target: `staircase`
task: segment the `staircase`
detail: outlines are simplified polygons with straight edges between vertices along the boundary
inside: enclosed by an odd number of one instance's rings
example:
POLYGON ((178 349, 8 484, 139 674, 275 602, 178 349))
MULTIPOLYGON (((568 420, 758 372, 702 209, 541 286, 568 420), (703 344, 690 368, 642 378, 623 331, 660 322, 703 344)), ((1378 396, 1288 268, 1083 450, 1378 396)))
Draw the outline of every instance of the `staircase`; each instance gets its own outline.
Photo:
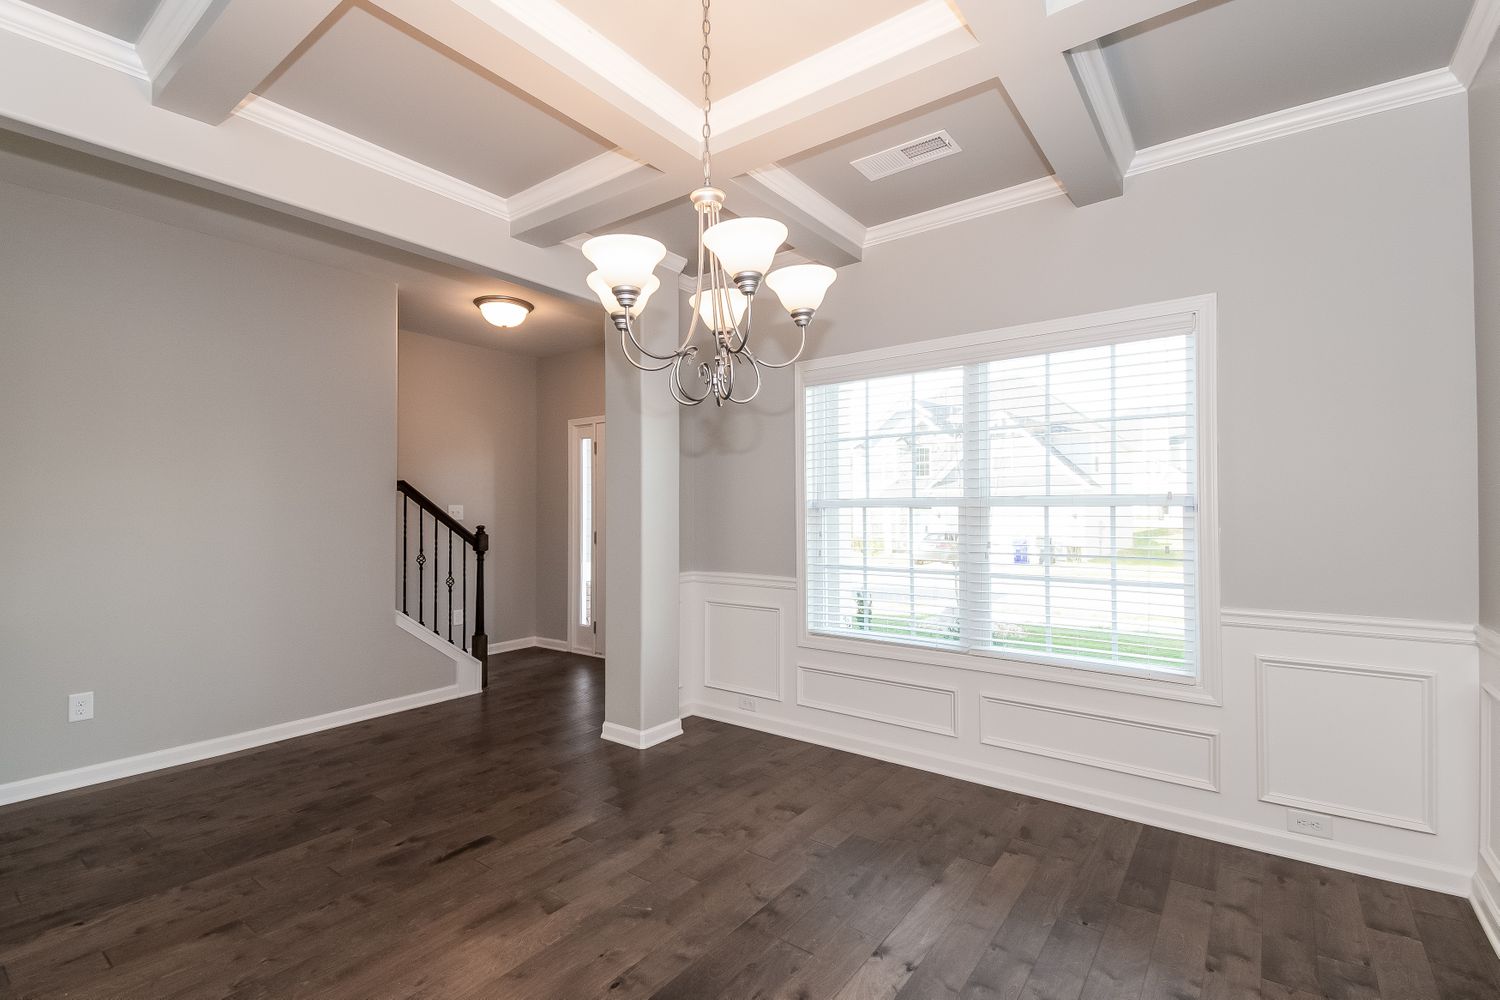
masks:
POLYGON ((485 631, 484 562, 490 541, 483 524, 471 531, 403 479, 396 484, 401 510, 401 581, 397 610, 409 620, 402 625, 412 632, 412 619, 424 635, 429 628, 433 638, 444 641, 479 662, 480 687, 488 686, 488 638, 485 631), (469 579, 472 553, 474 584, 470 595, 469 579))

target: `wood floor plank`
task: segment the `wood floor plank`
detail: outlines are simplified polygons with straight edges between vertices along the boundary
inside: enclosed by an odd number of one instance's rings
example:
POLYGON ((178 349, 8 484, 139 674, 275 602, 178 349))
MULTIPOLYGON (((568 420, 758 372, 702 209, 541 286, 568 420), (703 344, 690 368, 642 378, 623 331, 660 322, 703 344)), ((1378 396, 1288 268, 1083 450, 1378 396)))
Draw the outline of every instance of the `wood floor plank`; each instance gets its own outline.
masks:
POLYGON ((686 719, 683 736, 644 753, 599 740, 603 684, 598 661, 546 650, 494 657, 496 681, 484 694, 90 789, 0 808, 0 997, 34 1000, 381 1000, 768 1000, 992 1000, 1188 1000, 1437 1000, 1500 997, 1500 964, 1465 899, 1309 865, 709 720, 686 719))
POLYGON ((1262 976, 1261 876, 1221 861, 1215 879, 1216 889, 1210 926, 1207 960, 1207 977, 1203 992, 1204 1000, 1252 1000, 1259 996, 1262 976))

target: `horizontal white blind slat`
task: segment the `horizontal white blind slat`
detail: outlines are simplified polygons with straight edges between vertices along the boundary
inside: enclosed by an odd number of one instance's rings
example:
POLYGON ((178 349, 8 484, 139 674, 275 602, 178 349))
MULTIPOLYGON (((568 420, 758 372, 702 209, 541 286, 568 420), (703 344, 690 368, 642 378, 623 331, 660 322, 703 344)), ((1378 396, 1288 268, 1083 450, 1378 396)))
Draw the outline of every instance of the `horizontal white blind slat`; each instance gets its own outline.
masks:
POLYGON ((812 633, 932 646, 987 655, 1018 656, 1181 675, 1197 671, 1196 404, 1194 331, 1174 319, 1151 337, 1131 329, 1117 342, 1091 342, 1039 354, 1017 355, 1005 350, 960 364, 808 385, 804 401, 807 629, 812 633))

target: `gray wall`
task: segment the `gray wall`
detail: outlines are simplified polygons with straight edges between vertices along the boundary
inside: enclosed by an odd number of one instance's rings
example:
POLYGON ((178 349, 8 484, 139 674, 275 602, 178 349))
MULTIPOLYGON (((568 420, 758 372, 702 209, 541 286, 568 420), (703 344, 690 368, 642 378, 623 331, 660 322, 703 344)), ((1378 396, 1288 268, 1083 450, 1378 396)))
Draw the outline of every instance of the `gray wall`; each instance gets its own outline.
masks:
POLYGON ((0 783, 183 744, 452 684, 453 663, 394 627, 391 610, 395 459, 396 290, 388 283, 0 182, 0 507, 6 534, 0 586, 0 783), (75 725, 64 721, 68 693, 94 690, 97 718, 75 725))
POLYGON ((463 504, 467 527, 485 525, 492 541, 486 568, 486 625, 491 643, 536 635, 537 609, 537 360, 402 330, 399 336, 398 393, 398 474, 442 507, 463 504))
MULTIPOLYGON (((1477 606, 1473 273, 1465 98, 1458 96, 1317 130, 1131 178, 1125 197, 1080 210, 1058 198, 870 249, 863 263, 843 269, 816 324, 811 354, 830 355, 1203 293, 1219 294, 1219 440, 1223 600, 1229 606, 1474 622, 1477 606)), ((794 447, 791 379, 778 376, 749 412, 702 407, 682 414, 684 569, 791 576, 795 572, 794 447), (735 529, 709 534, 719 522, 735 529)))
POLYGON ((1480 624, 1500 631, 1500 42, 1496 43, 1469 93, 1476 317, 1479 431, 1479 518, 1480 624))
POLYGON ((538 554, 536 580, 536 635, 564 641, 568 640, 568 519, 569 505, 568 420, 604 415, 604 352, 596 347, 540 359, 537 365, 537 475, 536 535, 538 554))

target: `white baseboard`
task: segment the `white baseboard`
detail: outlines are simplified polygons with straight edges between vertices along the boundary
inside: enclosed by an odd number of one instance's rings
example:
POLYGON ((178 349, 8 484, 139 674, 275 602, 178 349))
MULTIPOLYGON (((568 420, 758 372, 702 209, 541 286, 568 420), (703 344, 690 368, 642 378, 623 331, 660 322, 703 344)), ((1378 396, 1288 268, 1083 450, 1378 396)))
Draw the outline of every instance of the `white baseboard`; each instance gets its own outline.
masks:
POLYGON ((697 716, 858 754, 943 775, 1272 854, 1447 893, 1468 896, 1472 890, 1472 871, 1422 863, 1405 857, 1329 842, 1310 843, 1304 838, 1224 818, 1167 807, 1131 797, 1111 794, 1067 783, 1046 780, 969 760, 841 733, 813 726, 704 703, 683 704, 683 716, 697 716))
POLYGON ((540 636, 530 636, 491 644, 487 649, 491 655, 516 651, 525 649, 538 648, 551 651, 568 652, 603 659, 602 654, 573 649, 569 645, 567 641, 540 636))
POLYGON ((461 697, 468 693, 456 684, 248 731, 45 775, 0 784, 0 806, 233 753, 461 697))
POLYGON ((682 734, 681 720, 673 720, 645 730, 635 729, 608 722, 603 723, 601 735, 602 739, 636 749, 645 749, 657 745, 682 734))
POLYGON ((1478 919, 1493 949, 1500 955, 1500 867, 1496 866, 1494 856, 1487 850, 1481 850, 1479 865, 1473 880, 1470 899, 1478 919))

